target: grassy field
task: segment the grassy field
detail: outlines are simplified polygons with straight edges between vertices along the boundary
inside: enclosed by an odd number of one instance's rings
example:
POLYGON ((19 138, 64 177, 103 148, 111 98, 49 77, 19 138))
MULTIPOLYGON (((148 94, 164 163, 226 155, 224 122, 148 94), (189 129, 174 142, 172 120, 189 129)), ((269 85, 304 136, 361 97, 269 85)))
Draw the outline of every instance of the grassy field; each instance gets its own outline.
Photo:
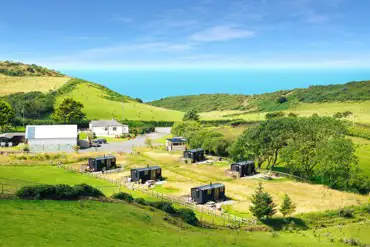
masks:
POLYGON ((333 190, 321 185, 316 185, 296 182, 284 178, 271 180, 244 178, 235 180, 225 175, 225 170, 229 168, 229 162, 216 163, 213 165, 186 165, 180 162, 181 153, 169 153, 162 151, 141 148, 140 155, 126 155, 124 163, 127 170, 119 174, 106 175, 114 179, 119 179, 123 176, 129 175, 128 169, 132 167, 142 167, 148 165, 161 165, 164 177, 166 178, 166 183, 161 186, 156 186, 156 191, 180 197, 184 197, 188 196, 190 192, 190 188, 212 182, 221 182, 225 184, 227 196, 236 202, 226 208, 228 212, 245 217, 251 217, 248 210, 250 202, 249 197, 253 193, 259 182, 263 182, 265 188, 273 197, 277 204, 281 203, 284 193, 288 193, 293 200, 297 205, 297 213, 302 213, 320 211, 330 209, 339 208, 350 205, 354 205, 365 202, 369 199, 365 196, 333 190))
POLYGON ((0 212, 2 216, 0 220, 0 246, 148 246, 152 245, 169 247, 174 246, 282 246, 346 246, 340 242, 332 243, 324 238, 319 241, 310 232, 300 233, 287 233, 273 234, 266 232, 245 232, 241 231, 201 229, 182 224, 174 224, 169 221, 164 220, 165 214, 157 210, 151 211, 144 207, 139 207, 122 203, 106 203, 90 201, 76 201, 68 202, 44 201, 0 200, 0 212))
POLYGON ((370 140, 368 140, 361 138, 355 138, 351 137, 352 141, 357 145, 356 152, 357 157, 358 155, 359 161, 359 165, 366 175, 370 177, 370 140))
POLYGON ((15 192, 19 188, 24 185, 35 183, 36 184, 68 184, 73 185, 82 183, 86 183, 96 187, 103 191, 106 195, 110 195, 115 192, 118 192, 118 188, 111 183, 101 180, 89 177, 85 175, 80 174, 60 168, 48 166, 0 166, 0 183, 5 185, 5 189, 7 193, 15 192))
MULTIPOLYGON (((340 112, 350 111, 354 113, 354 117, 349 117, 348 120, 360 123, 370 123, 370 101, 358 101, 354 102, 341 102, 319 103, 301 103, 297 104, 292 108, 283 112, 289 113, 291 112, 297 114, 302 117, 310 116, 316 113, 321 116, 333 116, 335 113, 340 112)), ((211 112, 205 112, 200 114, 203 120, 212 120, 229 118, 238 119, 242 119, 250 121, 255 121, 264 120, 266 114, 265 112, 255 113, 246 113, 242 111, 215 111, 211 112)))
POLYGON ((0 96, 21 92, 27 92, 36 91, 47 92, 57 89, 70 80, 70 77, 50 77, 44 76, 40 77, 32 76, 19 77, 0 75, 0 96))
POLYGON ((122 110, 123 108, 124 119, 133 120, 158 120, 179 121, 182 119, 183 113, 177 111, 154 107, 149 105, 138 103, 133 101, 126 103, 122 106, 121 102, 111 100, 104 98, 105 94, 100 90, 86 83, 77 85, 77 86, 74 90, 66 94, 57 97, 56 106, 60 104, 64 98, 71 97, 78 101, 82 102, 84 106, 84 111, 87 115, 87 119, 122 119, 122 110))

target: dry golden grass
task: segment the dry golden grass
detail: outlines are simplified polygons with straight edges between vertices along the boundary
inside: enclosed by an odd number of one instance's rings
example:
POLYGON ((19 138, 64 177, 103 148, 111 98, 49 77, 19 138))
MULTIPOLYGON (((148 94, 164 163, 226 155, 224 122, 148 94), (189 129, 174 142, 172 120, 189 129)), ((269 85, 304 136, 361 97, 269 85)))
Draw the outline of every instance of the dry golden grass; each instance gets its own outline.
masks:
POLYGON ((232 178, 225 176, 225 171, 228 167, 205 165, 198 165, 194 164, 188 165, 179 162, 180 158, 180 154, 173 154, 162 151, 148 150, 141 149, 140 155, 133 156, 129 162, 139 161, 138 163, 127 166, 140 166, 140 164, 156 164, 161 166, 163 171, 163 175, 166 179, 166 183, 155 190, 177 196, 189 195, 192 187, 210 183, 221 182, 225 184, 227 196, 236 201, 229 208, 234 214, 249 215, 248 209, 250 203, 249 199, 251 195, 255 190, 259 182, 262 182, 265 189, 273 196, 274 200, 277 204, 281 204, 283 195, 287 193, 297 205, 296 213, 302 213, 320 211, 331 209, 340 208, 350 205, 354 205, 367 202, 368 197, 356 194, 343 192, 330 189, 322 185, 317 185, 297 182, 285 179, 275 179, 271 181, 257 178, 255 179, 245 178, 232 180, 232 178))
POLYGON ((51 90, 56 90, 71 79, 68 77, 58 77, 40 76, 42 77, 34 76, 29 76, 19 77, 0 75, 0 96, 2 96, 20 92, 29 92, 34 91, 47 92, 51 90))

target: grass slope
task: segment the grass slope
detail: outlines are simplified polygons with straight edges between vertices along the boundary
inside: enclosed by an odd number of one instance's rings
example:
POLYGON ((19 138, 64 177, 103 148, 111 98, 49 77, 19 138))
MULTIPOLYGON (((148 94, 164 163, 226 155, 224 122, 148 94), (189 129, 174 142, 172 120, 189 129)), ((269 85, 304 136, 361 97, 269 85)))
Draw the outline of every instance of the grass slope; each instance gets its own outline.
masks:
POLYGON ((96 84, 85 82, 75 85, 72 89, 65 93, 58 95, 56 99, 56 107, 58 107, 64 98, 70 97, 84 104, 84 111, 87 115, 87 119, 111 119, 113 118, 118 119, 141 120, 160 120, 177 121, 181 120, 183 113, 176 111, 155 107, 139 103, 132 100, 126 99, 123 108, 121 102, 115 98, 112 99, 108 93, 100 88, 96 87, 96 84), (124 110, 122 118, 122 107, 124 110))
POLYGON ((0 246, 164 246, 168 247, 175 246, 292 246, 346 246, 340 243, 331 243, 325 239, 318 240, 309 232, 303 234, 297 233, 282 233, 275 236, 270 233, 260 232, 243 232, 227 230, 212 230, 183 226, 178 226, 163 220, 165 214, 156 210, 152 212, 146 208, 120 203, 105 203, 93 201, 34 201, 12 200, 0 200, 0 239, 0 246))
POLYGON ((344 84, 321 86, 313 86, 303 89, 298 89, 286 90, 256 95, 239 95, 217 94, 209 94, 171 97, 147 103, 152 105, 177 110, 186 111, 190 109, 195 109, 201 112, 232 110, 238 110, 263 112, 270 111, 287 110, 293 108, 300 103, 315 103, 340 102, 370 100, 370 81, 362 81, 358 82, 351 82, 344 84), (284 103, 277 102, 281 97, 285 97, 288 100, 284 103))
POLYGON ((7 95, 21 92, 25 92, 38 91, 46 93, 51 90, 55 90, 59 88, 70 80, 70 78, 65 76, 61 77, 43 76, 20 76, 22 77, 14 76, 8 76, 0 74, 0 96, 4 96, 7 95))

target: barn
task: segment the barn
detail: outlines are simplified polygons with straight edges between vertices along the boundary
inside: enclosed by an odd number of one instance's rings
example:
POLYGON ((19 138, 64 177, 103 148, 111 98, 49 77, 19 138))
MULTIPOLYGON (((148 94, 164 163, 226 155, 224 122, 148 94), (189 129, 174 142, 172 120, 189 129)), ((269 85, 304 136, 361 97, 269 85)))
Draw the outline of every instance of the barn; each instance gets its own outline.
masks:
POLYGON ((231 164, 231 171, 236 172, 238 173, 240 177, 248 176, 253 175, 256 173, 254 161, 249 160, 247 161, 243 161, 231 164))
POLYGON ((209 185, 205 185, 197 187, 191 188, 191 196, 192 200, 198 203, 203 204, 209 201, 215 201, 213 202, 224 200, 226 199, 225 192, 225 187, 224 185, 220 183, 216 183, 214 184, 210 183, 209 185))
POLYGON ((150 166, 143 168, 139 168, 131 169, 131 181, 136 182, 140 181, 143 183, 147 181, 148 180, 161 180, 162 178, 162 171, 160 166, 153 166, 151 167, 150 166))
POLYGON ((202 148, 198 148, 196 149, 188 150, 184 151, 183 155, 185 159, 187 159, 191 160, 192 163, 195 163, 200 161, 204 161, 205 159, 204 150, 202 148))
POLYGON ((30 152, 69 152, 73 151, 73 146, 77 145, 78 141, 78 130, 77 125, 27 125, 26 128, 26 139, 29 146, 30 152))
POLYGON ((88 163, 88 170, 91 171, 103 171, 116 168, 116 157, 114 156, 104 156, 106 155, 94 158, 89 158, 88 163))

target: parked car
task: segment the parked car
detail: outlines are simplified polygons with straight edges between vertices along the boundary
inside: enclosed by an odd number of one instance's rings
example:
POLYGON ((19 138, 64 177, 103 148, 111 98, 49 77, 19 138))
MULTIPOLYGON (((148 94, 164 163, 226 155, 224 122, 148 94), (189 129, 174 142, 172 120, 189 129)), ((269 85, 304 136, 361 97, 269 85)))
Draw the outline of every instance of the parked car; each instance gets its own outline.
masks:
POLYGON ((93 140, 90 144, 91 147, 100 147, 101 146, 99 142, 97 140, 93 140))
POLYGON ((93 141, 94 142, 101 144, 106 144, 107 143, 106 139, 100 138, 93 141))

